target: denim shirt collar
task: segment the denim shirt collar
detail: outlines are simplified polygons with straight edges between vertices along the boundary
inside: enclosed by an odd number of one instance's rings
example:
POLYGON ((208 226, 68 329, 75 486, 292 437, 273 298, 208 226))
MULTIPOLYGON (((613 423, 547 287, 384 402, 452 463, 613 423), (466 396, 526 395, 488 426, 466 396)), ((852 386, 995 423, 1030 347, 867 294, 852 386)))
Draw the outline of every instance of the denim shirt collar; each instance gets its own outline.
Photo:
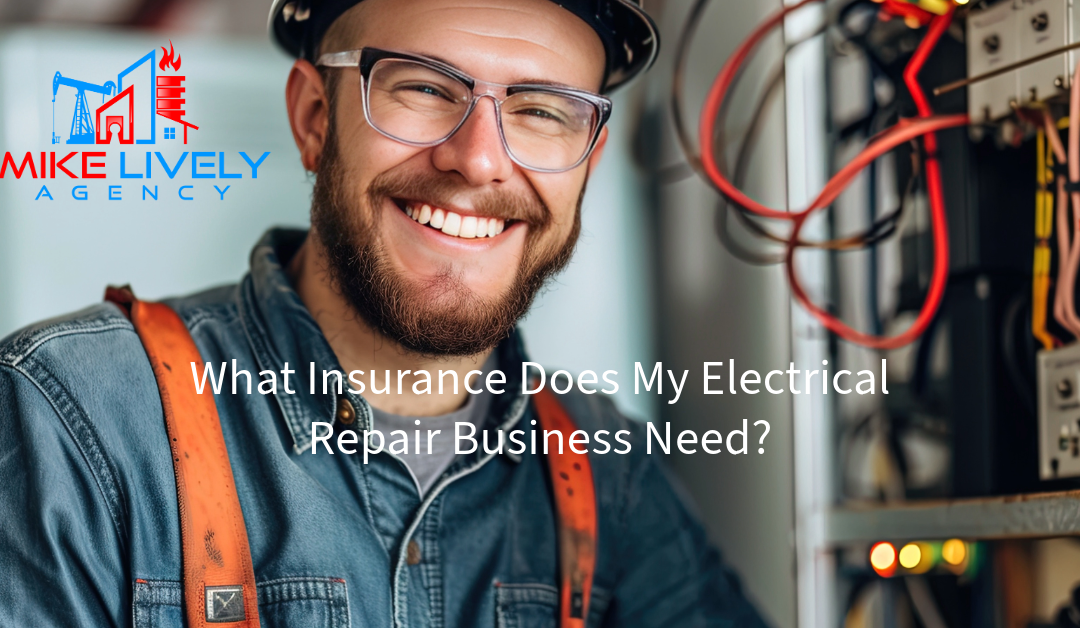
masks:
MULTIPOLYGON (((324 371, 344 371, 323 333, 293 288, 283 268, 301 246, 307 234, 305 230, 272 229, 263 236, 251 253, 249 273, 240 284, 238 309, 260 370, 272 370, 280 374, 286 365, 296 373, 290 373, 290 387, 295 394, 279 393, 275 396, 293 441, 294 452, 301 453, 310 448, 312 423, 317 421, 334 422, 338 400, 335 392, 323 393, 320 374, 324 371), (316 375, 313 395, 309 370, 313 363, 316 375)), ((507 430, 518 422, 523 414, 522 365, 527 359, 520 333, 515 328, 508 337, 496 347, 497 363, 507 378, 504 394, 494 396, 482 429, 507 430)), ((372 413, 368 401, 346 389, 343 396, 357 409, 357 430, 367 430, 372 428, 372 413)), ((516 462, 521 460, 519 456, 506 454, 516 462)))

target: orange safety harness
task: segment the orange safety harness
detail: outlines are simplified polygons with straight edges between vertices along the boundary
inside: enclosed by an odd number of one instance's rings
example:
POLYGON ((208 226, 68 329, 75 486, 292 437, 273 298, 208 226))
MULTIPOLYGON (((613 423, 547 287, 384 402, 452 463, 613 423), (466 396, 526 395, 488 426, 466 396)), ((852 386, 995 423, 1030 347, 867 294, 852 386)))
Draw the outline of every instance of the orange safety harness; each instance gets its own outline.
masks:
MULTIPOLYGON (((198 395, 185 376, 187 364, 202 362, 198 348, 180 317, 166 304, 138 300, 129 288, 109 287, 104 298, 118 306, 131 321, 145 349, 158 384, 173 459, 181 530, 184 607, 191 628, 206 628, 211 624, 228 624, 235 627, 258 628, 259 624, 255 578, 244 520, 213 396, 198 395)), ((585 628, 596 561, 597 517, 594 483, 588 455, 569 450, 547 454, 557 516, 560 575, 560 628, 585 628)), ((566 441, 576 427, 555 396, 545 388, 534 397, 541 428, 562 432, 566 441)))

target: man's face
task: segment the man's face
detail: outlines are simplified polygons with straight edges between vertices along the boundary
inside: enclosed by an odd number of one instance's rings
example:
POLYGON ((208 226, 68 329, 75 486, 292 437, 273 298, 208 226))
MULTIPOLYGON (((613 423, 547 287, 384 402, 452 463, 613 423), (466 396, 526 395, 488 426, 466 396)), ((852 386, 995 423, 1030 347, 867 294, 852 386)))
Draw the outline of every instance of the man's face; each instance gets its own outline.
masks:
MULTIPOLYGON (((575 169, 560 173, 538 173, 520 168, 509 158, 500 138, 493 101, 483 97, 455 135, 436 147, 414 147, 383 136, 364 120, 359 73, 357 69, 335 69, 328 141, 320 156, 313 209, 314 230, 327 253, 333 281, 367 323, 411 351, 438 355, 471 355, 494 346, 523 314, 545 278, 562 267, 568 259, 578 232, 580 200, 589 170, 600 152, 575 169), (408 213, 420 214, 424 205, 488 225, 488 235, 494 220, 496 236, 467 238, 415 221, 408 213)), ((604 53, 600 39, 585 22, 548 0, 366 0, 355 8, 362 26, 351 48, 366 46, 439 58, 479 80, 503 84, 549 82, 597 92, 603 75, 604 53)))

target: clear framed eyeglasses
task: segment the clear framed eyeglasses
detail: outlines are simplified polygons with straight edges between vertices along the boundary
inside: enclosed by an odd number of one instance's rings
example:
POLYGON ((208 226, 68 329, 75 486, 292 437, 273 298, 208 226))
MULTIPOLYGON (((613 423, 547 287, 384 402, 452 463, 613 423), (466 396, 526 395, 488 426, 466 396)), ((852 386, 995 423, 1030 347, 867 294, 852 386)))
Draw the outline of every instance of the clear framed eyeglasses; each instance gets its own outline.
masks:
POLYGON ((568 87, 539 84, 504 85, 480 81, 443 62, 417 55, 367 47, 359 50, 323 54, 316 64, 325 67, 359 67, 365 120, 378 132, 392 139, 412 146, 434 146, 446 141, 459 129, 482 98, 491 98, 494 103, 502 143, 510 158, 521 167, 538 172, 563 172, 579 166, 591 153, 611 112, 611 101, 604 96, 568 87))

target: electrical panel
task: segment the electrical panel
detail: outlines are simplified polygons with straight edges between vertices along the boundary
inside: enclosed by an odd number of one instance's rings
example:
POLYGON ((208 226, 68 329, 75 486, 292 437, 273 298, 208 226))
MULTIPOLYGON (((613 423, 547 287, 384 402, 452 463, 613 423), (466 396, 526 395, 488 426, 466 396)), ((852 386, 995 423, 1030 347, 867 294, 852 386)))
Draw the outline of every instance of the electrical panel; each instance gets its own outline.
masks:
MULTIPOLYGON (((1070 28, 1070 0, 1022 0, 1015 4, 1014 18, 1019 46, 1019 60, 1030 59, 1068 44, 1070 28)), ((1068 55, 1062 54, 1023 67, 1018 70, 1019 94, 1020 102, 1043 100, 1057 94, 1060 89, 1068 85, 1068 77, 1071 73, 1067 67, 1068 55)))
MULTIPOLYGON (((967 21, 968 76, 973 77, 1038 56, 1080 40, 1080 7, 1073 7, 1074 0, 1007 0, 971 14, 967 21)), ((999 119, 1011 115, 1013 105, 1045 100, 1065 93, 1071 82, 1072 70, 1080 57, 1075 50, 1030 64, 969 86, 969 114, 975 124, 999 119)))
MULTIPOLYGON (((1015 11, 1012 2, 1002 2, 987 9, 970 15, 967 22, 968 76, 977 76, 1019 61, 1020 49, 1016 25, 1015 11)), ((974 123, 1001 118, 1012 113, 1011 103, 1018 100, 1019 88, 1018 72, 1012 71, 969 86, 969 115, 974 123)))
POLYGON ((1080 344, 1076 344, 1050 351, 1041 351, 1038 356, 1038 393, 1040 477, 1045 480, 1059 478, 1080 476, 1080 344))

